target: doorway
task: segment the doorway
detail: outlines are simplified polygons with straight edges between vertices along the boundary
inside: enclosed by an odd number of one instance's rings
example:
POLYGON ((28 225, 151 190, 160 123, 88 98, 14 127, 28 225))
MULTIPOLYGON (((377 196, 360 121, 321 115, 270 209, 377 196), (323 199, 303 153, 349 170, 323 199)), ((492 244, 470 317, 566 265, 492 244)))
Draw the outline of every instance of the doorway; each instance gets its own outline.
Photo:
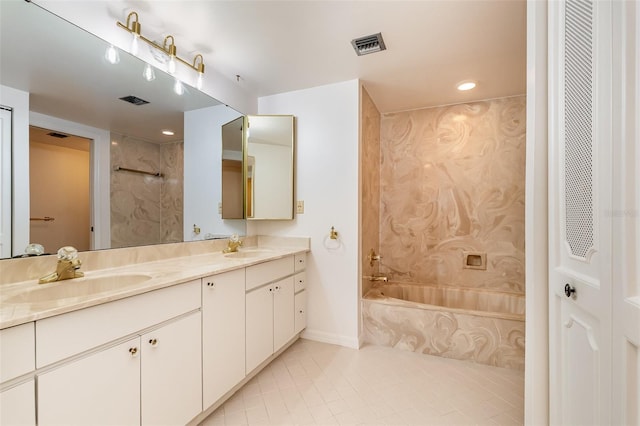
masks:
POLYGON ((46 253, 55 253, 60 247, 70 245, 81 251, 91 250, 91 187, 90 183, 91 147, 92 140, 90 139, 30 125, 29 130, 30 231, 30 242, 43 245, 46 253))

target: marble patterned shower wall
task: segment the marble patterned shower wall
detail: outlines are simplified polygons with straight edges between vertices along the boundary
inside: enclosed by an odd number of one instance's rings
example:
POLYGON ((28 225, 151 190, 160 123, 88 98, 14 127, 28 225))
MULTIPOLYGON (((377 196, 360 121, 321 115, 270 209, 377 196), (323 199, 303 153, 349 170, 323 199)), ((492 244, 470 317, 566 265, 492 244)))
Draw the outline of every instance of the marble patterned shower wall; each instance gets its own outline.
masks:
POLYGON ((183 182, 184 170, 184 143, 179 143, 165 144, 160 146, 161 168, 165 176, 162 184, 161 205, 161 242, 166 243, 181 242, 184 240, 183 235, 183 190, 184 186, 183 182))
POLYGON ((117 248, 182 241, 183 167, 183 143, 166 145, 166 146, 112 133, 111 154, 111 248, 117 248), (164 173, 164 178, 124 171, 113 171, 116 166, 137 170, 164 173))
POLYGON ((390 280, 417 284, 489 289, 524 294, 525 113, 525 96, 521 96, 381 115, 381 177, 380 245, 382 258, 381 272, 389 275, 390 280), (486 252, 486 270, 463 269, 464 252, 486 252))
MULTIPOLYGON (((379 246, 380 190, 380 114, 366 90, 362 86, 361 99, 361 126, 362 132, 361 165, 362 174, 361 179, 362 243, 361 251, 362 255, 361 264, 363 275, 371 275, 378 272, 378 264, 376 263, 371 267, 366 257, 370 249, 374 249, 379 253, 379 246)), ((372 284, 367 280, 363 280, 362 287, 362 295, 366 294, 372 284)))

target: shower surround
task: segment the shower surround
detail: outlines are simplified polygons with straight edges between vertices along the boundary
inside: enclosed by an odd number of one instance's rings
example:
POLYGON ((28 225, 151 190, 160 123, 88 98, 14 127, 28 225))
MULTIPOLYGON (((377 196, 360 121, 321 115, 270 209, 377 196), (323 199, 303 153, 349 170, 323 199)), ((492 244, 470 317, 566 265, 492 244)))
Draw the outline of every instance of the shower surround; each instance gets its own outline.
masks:
POLYGON ((111 248, 117 248, 183 241, 183 143, 156 144, 130 137, 112 133, 111 138, 111 165, 137 170, 153 172, 162 172, 162 178, 123 171, 111 171, 111 248))
MULTIPOLYGON (((424 292, 407 288, 424 287, 424 291, 439 289, 446 295, 452 290, 465 301, 464 289, 471 294, 486 293, 497 300, 524 299, 525 97, 520 96, 381 115, 380 125, 380 188, 379 247, 372 247, 380 252, 382 260, 378 270, 365 265, 363 275, 380 272, 405 291, 389 289, 382 297, 377 287, 363 283, 363 325, 365 341, 417 351, 519 369, 524 365, 524 311, 511 312, 505 317, 499 312, 487 314, 463 303, 446 312, 441 307, 425 308, 424 300, 415 305, 397 299, 424 292), (469 269, 464 267, 465 252, 486 253, 486 269, 469 269)), ((433 301, 426 301, 427 305, 438 305, 433 301)))

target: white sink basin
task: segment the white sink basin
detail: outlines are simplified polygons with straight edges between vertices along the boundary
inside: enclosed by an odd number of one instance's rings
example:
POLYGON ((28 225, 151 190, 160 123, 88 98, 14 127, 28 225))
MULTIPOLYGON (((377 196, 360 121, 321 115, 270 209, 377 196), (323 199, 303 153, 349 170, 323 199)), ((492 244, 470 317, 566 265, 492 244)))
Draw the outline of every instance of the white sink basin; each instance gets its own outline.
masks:
POLYGON ((103 293, 127 289, 136 286, 149 280, 151 276, 144 274, 118 274, 114 275, 93 277, 84 277, 50 283, 40 284, 6 299, 5 303, 38 303, 62 300, 72 298, 91 296, 103 293))
POLYGON ((273 252, 273 251, 269 249, 259 248, 253 249, 241 249, 236 252, 228 253, 224 254, 225 257, 232 258, 253 258, 262 256, 267 255, 273 252))

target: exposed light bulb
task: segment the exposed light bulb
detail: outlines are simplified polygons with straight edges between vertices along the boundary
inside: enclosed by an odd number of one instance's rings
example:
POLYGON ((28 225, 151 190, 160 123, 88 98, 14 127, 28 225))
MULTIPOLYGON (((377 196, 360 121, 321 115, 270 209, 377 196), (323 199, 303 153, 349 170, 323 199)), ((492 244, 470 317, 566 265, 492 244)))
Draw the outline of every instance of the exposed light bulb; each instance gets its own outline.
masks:
POLYGON ((153 68, 150 64, 146 64, 143 73, 143 77, 144 77, 146 81, 152 81, 156 79, 155 73, 153 68))
POLYGON ((198 75, 196 83, 196 88, 199 90, 201 90, 203 85, 203 73, 198 73, 198 75))
POLYGON ((174 85, 174 92, 178 95, 183 95, 184 93, 184 88, 182 82, 178 79, 176 77, 174 85))
POLYGON ((176 71, 176 63, 175 56, 170 56, 170 58, 168 64, 168 71, 170 74, 174 74, 176 71))
POLYGON ((105 53, 105 58, 108 62, 112 64, 116 64, 120 62, 120 57, 117 49, 112 45, 110 45, 107 49, 105 53))
POLYGON ((133 55, 137 55, 139 50, 139 35, 134 33, 133 36, 130 49, 130 53, 133 55))
POLYGON ((174 134, 175 133, 171 130, 167 129, 166 130, 162 130, 162 134, 168 136, 173 136, 174 134))

